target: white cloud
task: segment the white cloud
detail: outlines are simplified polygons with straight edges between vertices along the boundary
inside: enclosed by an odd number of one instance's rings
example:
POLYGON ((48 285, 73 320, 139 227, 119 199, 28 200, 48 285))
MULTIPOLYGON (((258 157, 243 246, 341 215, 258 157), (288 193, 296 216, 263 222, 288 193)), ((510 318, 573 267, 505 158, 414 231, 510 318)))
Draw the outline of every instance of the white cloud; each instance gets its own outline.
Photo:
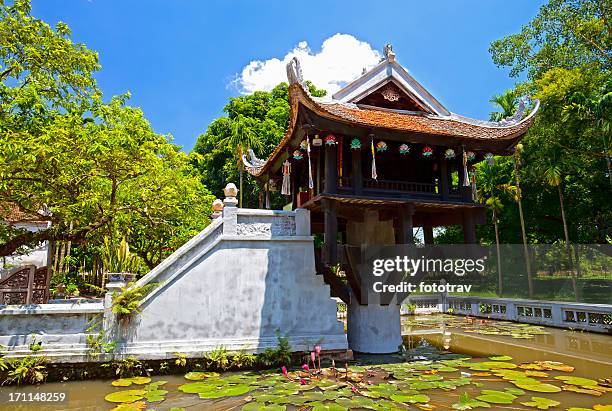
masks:
POLYGON ((363 68, 369 69, 379 63, 382 54, 372 48, 367 42, 360 41, 351 35, 338 33, 328 38, 323 42, 320 52, 313 53, 305 40, 301 42, 281 59, 275 58, 252 61, 244 67, 233 83, 237 86, 241 93, 248 94, 258 90, 268 91, 283 81, 287 81, 286 74, 286 65, 294 56, 298 58, 301 64, 304 79, 312 81, 317 87, 327 90, 329 96, 346 84, 361 75, 363 68))

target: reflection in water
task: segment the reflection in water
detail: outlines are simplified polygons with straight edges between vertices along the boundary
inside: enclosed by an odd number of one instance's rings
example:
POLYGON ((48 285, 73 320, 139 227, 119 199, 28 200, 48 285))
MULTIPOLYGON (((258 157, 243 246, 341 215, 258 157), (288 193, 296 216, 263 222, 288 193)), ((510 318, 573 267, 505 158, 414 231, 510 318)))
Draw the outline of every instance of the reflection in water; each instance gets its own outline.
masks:
POLYGON ((402 333, 406 341, 412 341, 413 346, 419 339, 425 340, 439 347, 455 352, 468 354, 477 357, 484 357, 492 355, 508 355, 521 362, 529 362, 541 360, 552 360, 570 363, 575 366, 577 371, 593 377, 608 378, 612 375, 612 336, 601 334, 544 327, 540 327, 542 334, 534 334, 529 339, 516 333, 519 337, 496 334, 489 330, 498 325, 505 327, 524 327, 520 324, 491 320, 467 320, 454 316, 434 314, 422 316, 406 316, 403 320, 402 333), (482 326, 482 330, 477 329, 482 326))

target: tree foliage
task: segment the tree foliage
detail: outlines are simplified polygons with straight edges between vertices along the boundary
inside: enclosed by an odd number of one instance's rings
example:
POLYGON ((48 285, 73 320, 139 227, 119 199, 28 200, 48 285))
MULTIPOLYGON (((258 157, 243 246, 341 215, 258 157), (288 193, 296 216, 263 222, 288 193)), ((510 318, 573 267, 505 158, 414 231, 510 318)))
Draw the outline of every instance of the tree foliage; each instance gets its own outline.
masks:
MULTIPOLYGON (((290 111, 287 83, 281 83, 269 92, 258 91, 250 95, 231 98, 228 104, 223 108, 226 115, 218 118, 211 123, 205 133, 199 136, 193 151, 201 156, 197 166, 205 186, 214 194, 221 198, 223 187, 229 182, 237 183, 238 179, 237 154, 249 148, 253 148, 259 158, 266 158, 276 146, 283 136, 288 125, 290 111)), ((244 207, 257 207, 261 190, 251 176, 246 176, 244 187, 244 207)), ((326 92, 315 87, 312 83, 307 81, 310 93, 314 96, 324 96, 326 92)), ((283 200, 277 197, 274 206, 282 206, 283 200)))
POLYGON ((154 266, 167 254, 207 224, 212 197, 194 174, 190 163, 195 161, 170 142, 170 137, 155 133, 141 110, 127 105, 129 94, 112 98, 108 103, 103 102, 93 77, 94 71, 99 69, 97 54, 70 40, 68 27, 60 22, 55 29, 31 15, 29 1, 17 1, 10 5, 0 5, 0 147, 0 203, 14 207, 27 215, 36 215, 42 208, 48 211, 37 218, 51 221, 50 227, 35 233, 16 229, 11 225, 0 224, 0 255, 8 255, 24 246, 32 246, 44 240, 62 240, 101 245, 103 237, 120 238, 127 234, 132 250, 142 257, 149 267, 154 266))

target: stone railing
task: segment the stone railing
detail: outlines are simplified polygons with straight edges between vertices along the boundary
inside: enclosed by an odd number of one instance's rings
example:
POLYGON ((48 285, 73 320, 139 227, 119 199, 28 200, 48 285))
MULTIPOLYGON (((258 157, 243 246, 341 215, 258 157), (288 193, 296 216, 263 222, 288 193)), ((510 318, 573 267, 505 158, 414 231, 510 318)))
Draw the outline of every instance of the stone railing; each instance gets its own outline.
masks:
MULTIPOLYGON (((454 314, 481 317, 566 328, 600 332, 610 332, 612 328, 612 305, 578 303, 554 301, 545 301, 522 299, 496 298, 471 296, 464 297, 440 295, 419 295, 410 297, 404 302, 416 305, 415 313, 420 314, 442 312, 450 312, 454 314)), ((407 306, 402 305, 402 314, 409 314, 407 306)))

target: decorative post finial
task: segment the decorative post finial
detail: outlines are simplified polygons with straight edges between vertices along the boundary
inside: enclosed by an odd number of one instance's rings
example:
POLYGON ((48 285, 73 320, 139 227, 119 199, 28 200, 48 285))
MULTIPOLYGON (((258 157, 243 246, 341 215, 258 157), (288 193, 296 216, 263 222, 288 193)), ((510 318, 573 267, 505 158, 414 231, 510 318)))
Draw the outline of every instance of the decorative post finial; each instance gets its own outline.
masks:
POLYGON ((212 204, 212 209, 213 211, 211 217, 213 219, 215 219, 221 216, 224 206, 223 202, 219 199, 215 199, 212 204))
POLYGON ((236 207, 238 203, 238 199, 237 201, 236 196, 237 195, 239 190, 238 189, 234 183, 228 183, 224 189, 225 198, 223 202, 224 206, 227 207, 236 207))
POLYGON ((391 62, 394 62, 395 60, 395 53, 393 52, 392 45, 389 43, 384 46, 384 50, 383 51, 385 59, 391 62))

